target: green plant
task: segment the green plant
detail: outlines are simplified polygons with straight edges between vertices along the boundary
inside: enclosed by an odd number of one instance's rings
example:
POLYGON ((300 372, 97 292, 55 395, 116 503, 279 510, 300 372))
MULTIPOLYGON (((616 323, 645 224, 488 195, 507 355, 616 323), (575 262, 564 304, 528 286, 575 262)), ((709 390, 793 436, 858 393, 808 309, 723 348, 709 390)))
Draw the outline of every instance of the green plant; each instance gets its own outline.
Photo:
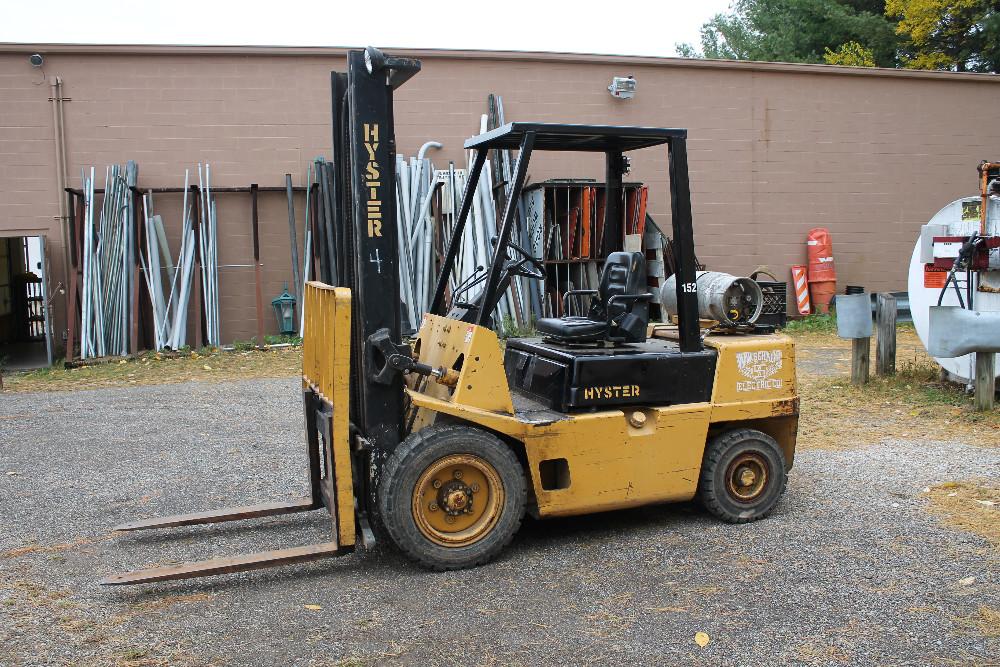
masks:
POLYGON ((248 341, 238 340, 233 340, 232 346, 235 351, 239 351, 243 352, 247 351, 251 351, 257 348, 256 338, 252 338, 248 341))
POLYGON ((787 325, 785 330, 790 333, 836 333, 837 328, 836 317, 834 314, 814 314, 798 319, 790 320, 787 325))
POLYGON ((536 318, 532 318, 530 324, 524 325, 519 325, 514 319, 509 316, 505 316, 502 321, 502 328, 504 332, 502 338, 514 338, 531 337, 537 335, 535 327, 536 318))
POLYGON ((302 343, 302 338, 297 335, 280 334, 278 335, 265 335, 265 344, 270 345, 285 344, 298 345, 302 343))

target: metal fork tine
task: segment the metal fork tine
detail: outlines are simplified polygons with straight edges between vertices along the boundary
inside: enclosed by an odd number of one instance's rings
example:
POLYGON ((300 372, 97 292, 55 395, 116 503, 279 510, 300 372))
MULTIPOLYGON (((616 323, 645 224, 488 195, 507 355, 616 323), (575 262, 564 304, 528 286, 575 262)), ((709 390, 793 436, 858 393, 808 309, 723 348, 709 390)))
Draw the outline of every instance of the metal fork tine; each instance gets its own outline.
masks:
POLYGON ((317 544, 230 557, 226 557, 134 571, 107 577, 101 581, 101 585, 112 586, 196 578, 220 574, 240 572, 311 561, 340 555, 338 545, 335 541, 317 544))
POLYGON ((128 523, 117 526, 112 530, 121 531, 133 531, 224 522, 309 511, 321 507, 309 497, 305 497, 292 502, 281 502, 265 503, 241 507, 225 508, 217 510, 155 518, 128 523))

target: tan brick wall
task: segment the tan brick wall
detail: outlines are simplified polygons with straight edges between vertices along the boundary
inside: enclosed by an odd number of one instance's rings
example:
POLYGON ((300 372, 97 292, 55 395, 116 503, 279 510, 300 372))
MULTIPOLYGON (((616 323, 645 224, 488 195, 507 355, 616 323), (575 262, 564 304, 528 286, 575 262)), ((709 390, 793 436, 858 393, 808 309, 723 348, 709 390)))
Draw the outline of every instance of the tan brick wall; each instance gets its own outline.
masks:
MULTIPOLYGON (((784 280, 790 264, 804 261, 806 231, 824 225, 832 231, 840 284, 863 284, 871 290, 905 290, 906 266, 919 225, 950 200, 975 192, 977 162, 1000 155, 1000 130, 990 113, 1000 82, 980 76, 845 75, 829 68, 695 67, 649 59, 564 59, 465 58, 438 53, 424 59, 424 70, 396 93, 398 149, 411 156, 425 140, 440 140, 446 148, 430 153, 437 166, 465 165, 462 141, 477 131, 489 92, 502 94, 508 119, 688 127, 694 219, 699 258, 713 269, 744 273, 766 263, 784 280), (632 101, 614 100, 605 89, 613 75, 633 74, 638 79, 638 96, 632 101)), ((210 161, 216 186, 281 185, 286 171, 301 185, 312 157, 329 154, 329 71, 344 66, 339 55, 252 53, 61 53, 46 53, 45 74, 64 80, 70 184, 78 187, 80 167, 136 160, 140 166, 140 186, 182 186, 184 170, 210 161)), ((56 270, 60 267, 50 88, 26 62, 31 46, 18 53, 0 53, 0 233, 48 232, 56 270)), ((267 303, 291 276, 284 195, 261 194, 261 239, 267 303)), ((222 270, 223 339, 248 338, 255 333, 253 270, 247 267, 222 270)), ((248 264, 251 260, 248 195, 220 194, 221 263, 248 264)), ((635 154, 633 177, 651 184, 651 212, 658 222, 669 226, 665 152, 646 151, 635 154)), ((536 154, 530 173, 532 181, 556 176, 604 178, 599 158, 536 154)), ((175 248, 179 227, 180 196, 161 195, 155 209, 165 216, 175 248)), ((267 330, 275 328, 268 304, 267 330)), ((298 203, 301 243, 302 199, 298 203)))

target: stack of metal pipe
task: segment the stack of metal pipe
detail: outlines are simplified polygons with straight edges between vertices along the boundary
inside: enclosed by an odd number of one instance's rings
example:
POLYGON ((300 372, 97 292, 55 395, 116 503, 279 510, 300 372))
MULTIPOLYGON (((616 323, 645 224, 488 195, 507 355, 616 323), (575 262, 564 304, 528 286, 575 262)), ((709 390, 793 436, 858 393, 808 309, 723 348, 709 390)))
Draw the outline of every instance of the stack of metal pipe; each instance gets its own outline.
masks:
POLYGON ((194 235, 187 186, 188 175, 186 171, 183 210, 184 220, 177 266, 175 266, 165 233, 162 217, 153 212, 153 196, 150 191, 143 195, 143 222, 145 234, 145 252, 140 252, 139 259, 150 300, 153 322, 154 346, 156 350, 177 349, 185 345, 187 309, 189 299, 193 261, 194 235), (166 289, 163 283, 166 277, 166 289))
MULTIPOLYGON (((450 162, 447 169, 436 170, 426 155, 428 149, 441 147, 440 143, 431 141, 424 144, 416 157, 397 156, 396 170, 397 192, 397 220, 400 243, 399 267, 401 296, 408 321, 415 329, 430 305, 437 276, 438 262, 453 234, 469 172, 450 162)), ((473 299, 492 259, 493 243, 498 231, 497 204, 493 196, 495 178, 491 162, 487 161, 481 178, 472 194, 473 201, 454 268, 448 278, 450 295, 459 299, 473 299)), ((514 326, 529 325, 540 301, 540 287, 525 279, 515 278, 511 290, 506 291, 493 316, 500 333, 514 326)), ((514 239, 522 245, 528 245, 519 203, 518 223, 514 239)), ((510 172, 510 155, 503 155, 494 162, 503 170, 510 172)), ((481 117, 480 132, 486 132, 489 122, 486 114, 481 117)), ((471 152, 467 157, 470 167, 474 157, 471 152)), ((501 190, 508 183, 500 176, 501 190)))
POLYGON ((441 148, 442 144, 430 140, 422 146, 417 155, 408 160, 403 156, 397 154, 396 167, 396 192, 399 247, 400 296, 405 305, 407 317, 412 328, 416 328, 423 315, 428 309, 433 296, 435 272, 434 249, 434 222, 430 211, 436 195, 443 184, 436 176, 433 164, 426 156, 427 150, 441 148))
POLYGON ((186 169, 182 211, 183 219, 179 249, 175 263, 164 230, 162 217, 154 213, 152 192, 147 192, 143 197, 145 253, 140 252, 139 257, 150 300, 153 320, 154 344, 156 350, 176 350, 186 346, 188 313, 196 264, 200 264, 200 276, 207 335, 205 343, 210 346, 220 346, 219 319, 217 241, 217 217, 215 200, 211 193, 209 165, 198 164, 199 188, 195 194, 189 189, 190 173, 186 169), (192 194, 198 197, 197 204, 188 198, 192 194), (198 232, 195 224, 197 208, 198 232))
POLYGON ((202 165, 199 163, 199 192, 201 199, 199 208, 200 216, 199 252, 201 268, 202 291, 207 335, 205 344, 215 347, 220 345, 218 258, 218 231, 216 202, 211 192, 210 169, 208 164, 204 164, 204 181, 202 177, 202 165))
POLYGON ((82 172, 84 199, 82 260, 83 266, 81 321, 81 358, 90 358, 128 354, 130 342, 130 323, 135 315, 132 311, 131 292, 135 247, 131 190, 137 182, 137 165, 130 161, 125 166, 113 165, 106 167, 104 194, 99 208, 95 196, 95 171, 93 167, 82 172))

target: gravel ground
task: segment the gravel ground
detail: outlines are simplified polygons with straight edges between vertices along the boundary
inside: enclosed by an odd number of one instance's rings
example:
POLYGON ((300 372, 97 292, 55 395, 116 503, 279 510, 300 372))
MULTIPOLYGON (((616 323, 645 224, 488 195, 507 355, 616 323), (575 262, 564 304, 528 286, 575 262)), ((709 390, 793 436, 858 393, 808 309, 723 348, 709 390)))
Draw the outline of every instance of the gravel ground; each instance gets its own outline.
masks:
POLYGON ((981 604, 1000 608, 1000 575, 996 551, 978 537, 942 526, 919 495, 930 483, 1000 474, 1000 451, 958 443, 896 441, 850 451, 800 451, 785 497, 769 520, 743 526, 721 525, 691 505, 675 505, 548 522, 528 522, 499 561, 472 571, 438 574, 418 570, 389 549, 304 565, 190 582, 106 589, 96 581, 110 572, 167 562, 311 543, 326 537, 321 513, 218 526, 109 537, 108 528, 123 520, 298 496, 304 491, 303 428, 295 379, 156 386, 46 394, 4 394, 0 402, 0 665, 295 665, 690 664, 723 665, 800 664, 1000 664, 1000 638, 986 638, 968 622, 981 604), (707 632, 712 641, 703 649, 694 642, 695 632, 707 632))

